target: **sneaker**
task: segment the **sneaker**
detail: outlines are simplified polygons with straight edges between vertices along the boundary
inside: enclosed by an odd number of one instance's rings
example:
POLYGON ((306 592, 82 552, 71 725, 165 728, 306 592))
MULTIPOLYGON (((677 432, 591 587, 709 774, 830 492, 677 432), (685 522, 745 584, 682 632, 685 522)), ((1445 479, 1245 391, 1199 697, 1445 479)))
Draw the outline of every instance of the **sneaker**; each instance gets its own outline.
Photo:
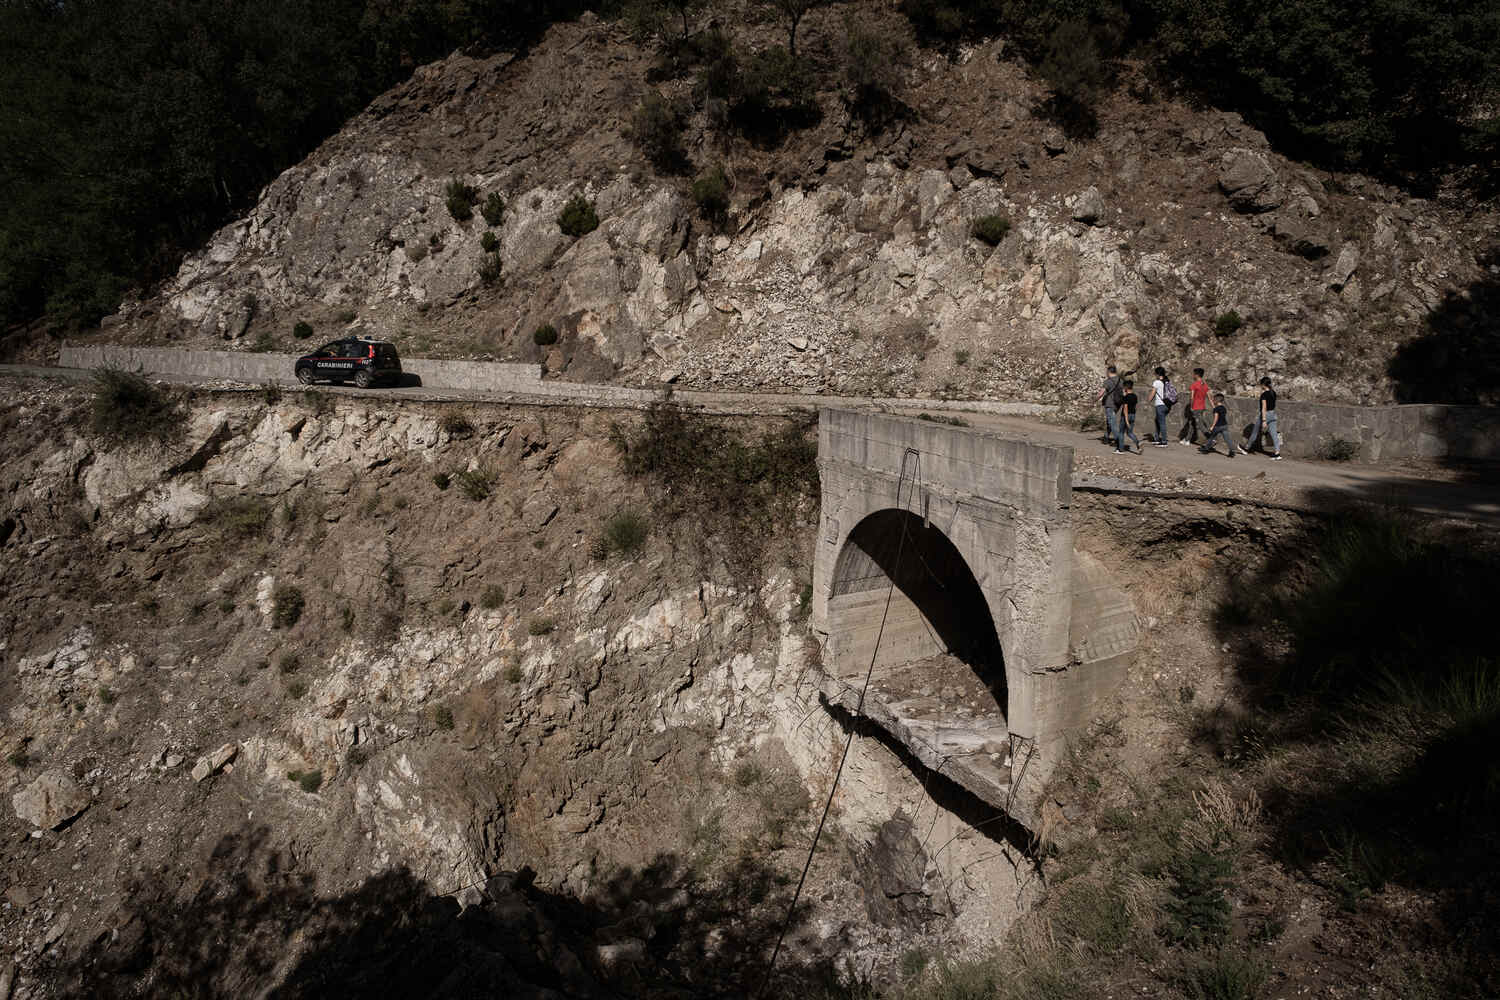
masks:
POLYGON ((1186 439, 1179 439, 1179 444, 1184 445, 1189 445, 1191 442, 1186 439))
POLYGON ((1216 452, 1214 448, 1204 447, 1199 446, 1198 451, 1202 454, 1207 454, 1216 452))
POLYGON ((1278 453, 1271 456, 1271 461, 1278 461, 1282 460, 1282 456, 1278 453))
POLYGON ((1114 454, 1125 454, 1126 452, 1122 449, 1116 448, 1114 450, 1114 454))

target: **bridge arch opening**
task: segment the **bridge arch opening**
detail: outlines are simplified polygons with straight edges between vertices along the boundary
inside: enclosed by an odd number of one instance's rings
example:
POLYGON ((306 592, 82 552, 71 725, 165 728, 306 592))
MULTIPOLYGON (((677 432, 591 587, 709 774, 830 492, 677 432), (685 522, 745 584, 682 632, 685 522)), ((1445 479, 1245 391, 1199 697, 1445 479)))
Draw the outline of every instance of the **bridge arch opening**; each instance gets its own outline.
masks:
POLYGON ((834 564, 827 615, 835 670, 843 678, 862 677, 874 656, 876 679, 905 664, 951 656, 965 663, 996 703, 1002 716, 1008 711, 1003 652, 987 599, 962 553, 941 530, 909 511, 886 508, 866 516, 851 531, 834 564))

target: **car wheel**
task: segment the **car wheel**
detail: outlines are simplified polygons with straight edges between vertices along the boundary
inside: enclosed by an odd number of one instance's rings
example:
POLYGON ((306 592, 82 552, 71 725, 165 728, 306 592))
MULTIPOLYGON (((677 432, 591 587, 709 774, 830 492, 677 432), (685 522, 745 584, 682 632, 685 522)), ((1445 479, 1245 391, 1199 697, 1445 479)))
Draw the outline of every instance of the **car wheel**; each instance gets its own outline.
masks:
POLYGON ((356 374, 354 379, 355 385, 362 389, 369 389, 373 383, 373 378, 370 372, 366 371, 361 371, 356 374))
POLYGON ((314 380, 313 371, 309 368, 301 368, 296 370, 296 376, 299 382, 305 385, 310 385, 314 380))

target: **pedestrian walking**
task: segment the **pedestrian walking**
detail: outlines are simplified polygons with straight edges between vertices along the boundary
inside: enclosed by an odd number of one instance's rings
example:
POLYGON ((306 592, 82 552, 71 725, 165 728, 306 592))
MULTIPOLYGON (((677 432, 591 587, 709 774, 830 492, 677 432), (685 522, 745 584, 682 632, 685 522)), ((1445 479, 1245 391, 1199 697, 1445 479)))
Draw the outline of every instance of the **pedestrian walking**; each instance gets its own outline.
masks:
POLYGON ((1190 386, 1190 402, 1184 413, 1184 423, 1179 435, 1179 443, 1185 445, 1198 443, 1200 427, 1205 434, 1208 426, 1204 423, 1207 416, 1209 393, 1209 387, 1204 378, 1204 368, 1194 368, 1194 380, 1190 386))
POLYGON ((1119 435, 1115 453, 1129 453, 1124 447, 1124 440, 1127 436, 1135 443, 1137 455, 1143 453, 1141 443, 1133 429, 1138 401, 1138 397, 1134 390, 1134 382, 1128 378, 1121 381, 1121 404, 1119 412, 1119 435))
POLYGON ((1123 395, 1116 366, 1111 364, 1107 366, 1107 373, 1100 392, 1096 398, 1096 405, 1103 403, 1106 425, 1107 443, 1119 450, 1118 421, 1118 411, 1123 395))
POLYGON ((1272 380, 1267 376, 1260 379, 1262 390, 1258 402, 1257 416, 1251 439, 1248 443, 1251 450, 1259 449, 1263 451, 1262 434, 1269 434, 1274 450, 1270 457, 1274 461, 1281 460, 1282 439, 1279 433, 1276 410, 1277 402, 1277 394, 1272 385, 1272 380))
POLYGON ((1214 394, 1215 405, 1212 411, 1212 423, 1207 432, 1204 444, 1199 449, 1203 454, 1216 452, 1215 443, 1215 438, 1222 437, 1225 443, 1228 455, 1231 459, 1235 457, 1236 448, 1234 442, 1229 436, 1228 420, 1224 394, 1220 392, 1214 394))
POLYGON ((1154 406, 1155 418, 1155 427, 1154 444, 1159 447, 1166 447, 1167 443, 1166 419, 1171 403, 1168 398, 1170 382, 1165 367, 1159 366, 1154 369, 1156 377, 1151 384, 1151 395, 1149 401, 1154 406))

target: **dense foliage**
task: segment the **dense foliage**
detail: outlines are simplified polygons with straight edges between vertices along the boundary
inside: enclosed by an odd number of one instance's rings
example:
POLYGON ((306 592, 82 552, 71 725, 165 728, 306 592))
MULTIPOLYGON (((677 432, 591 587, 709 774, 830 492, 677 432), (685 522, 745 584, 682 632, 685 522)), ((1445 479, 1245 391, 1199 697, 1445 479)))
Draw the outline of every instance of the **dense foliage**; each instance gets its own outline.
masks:
POLYGON ((305 155, 376 94, 405 77, 415 65, 441 57, 461 44, 523 42, 538 26, 581 9, 573 0, 256 0, 241 3, 200 0, 0 0, 0 90, 6 102, 0 117, 0 325, 48 314, 56 321, 88 322, 114 310, 128 284, 160 278, 175 268, 178 256, 251 201, 260 187, 305 155))

